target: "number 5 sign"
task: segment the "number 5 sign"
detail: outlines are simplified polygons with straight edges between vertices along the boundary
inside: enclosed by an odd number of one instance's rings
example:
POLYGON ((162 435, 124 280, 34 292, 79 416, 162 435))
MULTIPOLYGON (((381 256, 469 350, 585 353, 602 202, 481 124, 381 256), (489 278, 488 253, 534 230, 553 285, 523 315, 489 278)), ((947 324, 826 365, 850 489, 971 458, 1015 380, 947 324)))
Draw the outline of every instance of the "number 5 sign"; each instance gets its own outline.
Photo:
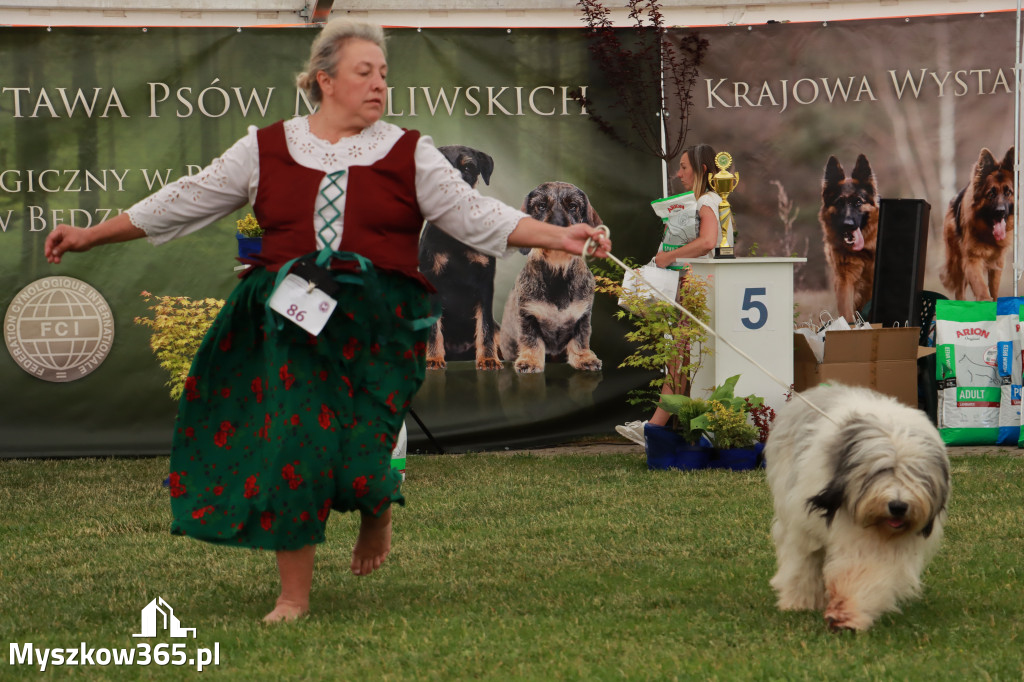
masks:
MULTIPOLYGON (((709 304, 712 326, 719 334, 785 382, 791 382, 793 374, 793 267, 805 259, 765 257, 767 258, 703 259, 687 259, 696 275, 709 278, 709 304)), ((769 405, 778 410, 785 402, 785 388, 725 344, 712 339, 709 343, 713 349, 694 378, 692 391, 699 395, 736 374, 742 374, 736 391, 742 395, 752 393, 765 397, 769 405)))
POLYGON ((774 328, 768 325, 769 321, 769 306, 771 302, 768 285, 744 285, 739 292, 741 297, 738 316, 738 325, 734 328, 738 331, 754 331, 774 328))

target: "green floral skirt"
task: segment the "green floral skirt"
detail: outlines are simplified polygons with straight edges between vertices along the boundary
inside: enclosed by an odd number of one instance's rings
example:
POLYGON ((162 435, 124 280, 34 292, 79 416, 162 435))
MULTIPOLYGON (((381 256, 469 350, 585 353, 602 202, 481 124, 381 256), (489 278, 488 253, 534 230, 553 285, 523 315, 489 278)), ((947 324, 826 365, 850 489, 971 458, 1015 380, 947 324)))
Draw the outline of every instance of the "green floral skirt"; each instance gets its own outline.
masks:
POLYGON ((427 328, 417 329, 413 322, 429 316, 430 304, 424 287, 404 276, 379 271, 367 284, 344 283, 336 309, 319 337, 264 309, 277 275, 259 267, 237 286, 205 337, 193 363, 179 406, 171 458, 172 533, 216 543, 280 550, 294 549, 324 541, 326 522, 331 510, 364 512, 378 517, 393 503, 404 504, 399 477, 390 470, 390 456, 410 402, 424 379, 427 328))

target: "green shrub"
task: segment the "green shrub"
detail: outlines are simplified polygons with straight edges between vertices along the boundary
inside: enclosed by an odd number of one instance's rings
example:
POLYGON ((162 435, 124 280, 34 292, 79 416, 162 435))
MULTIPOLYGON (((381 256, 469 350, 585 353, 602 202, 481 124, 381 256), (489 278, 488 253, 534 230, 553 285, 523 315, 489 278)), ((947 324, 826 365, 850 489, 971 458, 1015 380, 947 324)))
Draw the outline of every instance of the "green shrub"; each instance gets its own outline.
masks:
POLYGON ((224 300, 212 298, 196 299, 180 296, 156 296, 144 290, 141 295, 147 303, 153 303, 149 307, 152 317, 135 317, 134 323, 153 329, 149 344, 160 365, 170 376, 166 384, 170 389, 170 396, 176 400, 180 397, 194 357, 205 334, 224 304, 224 300))
MULTIPOLYGON (((596 290, 617 297, 630 311, 618 310, 617 319, 628 318, 634 328, 625 335, 626 340, 634 344, 634 351, 621 362, 620 367, 633 367, 662 372, 667 367, 677 367, 677 373, 662 374, 650 382, 651 388, 660 393, 662 385, 668 382, 674 394, 684 394, 700 367, 703 359, 710 351, 707 345, 707 332, 668 302, 623 293, 620 273, 617 279, 603 275, 595 275, 596 290)), ((711 320, 707 302, 708 278, 698 276, 691 272, 680 281, 678 302, 706 325, 711 320)))

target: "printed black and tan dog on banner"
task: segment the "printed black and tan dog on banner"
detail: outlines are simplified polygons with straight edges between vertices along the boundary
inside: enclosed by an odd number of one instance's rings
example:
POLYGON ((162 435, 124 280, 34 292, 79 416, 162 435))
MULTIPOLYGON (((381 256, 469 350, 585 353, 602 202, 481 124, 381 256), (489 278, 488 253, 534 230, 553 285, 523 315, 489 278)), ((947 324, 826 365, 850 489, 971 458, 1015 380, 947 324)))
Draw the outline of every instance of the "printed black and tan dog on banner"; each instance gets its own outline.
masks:
POLYGON ((944 219, 945 263, 940 279, 955 300, 966 300, 968 285, 976 301, 991 301, 997 299, 1006 253, 1012 243, 1014 228, 1014 148, 1010 147, 1001 162, 997 162, 990 150, 984 147, 972 169, 970 181, 950 202, 944 219))
MULTIPOLYGON (((426 360, 428 369, 446 369, 447 361, 474 360, 477 370, 498 370, 502 367, 497 348, 497 326, 493 312, 496 259, 459 241, 428 221, 421 235, 419 251, 420 270, 437 290, 442 309, 441 317, 430 330, 426 360)), ((460 173, 463 179, 473 188, 480 178, 489 185, 495 163, 490 155, 467 146, 451 145, 437 148, 460 173)))

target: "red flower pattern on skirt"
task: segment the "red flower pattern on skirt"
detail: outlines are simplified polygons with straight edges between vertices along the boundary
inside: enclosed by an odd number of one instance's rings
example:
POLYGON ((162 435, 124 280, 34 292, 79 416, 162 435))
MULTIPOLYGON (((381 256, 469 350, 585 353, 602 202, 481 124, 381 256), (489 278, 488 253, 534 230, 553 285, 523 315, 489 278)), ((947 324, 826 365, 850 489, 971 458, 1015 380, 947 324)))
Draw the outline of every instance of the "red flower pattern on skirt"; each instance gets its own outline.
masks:
POLYGON ((177 472, 172 472, 169 478, 170 496, 176 498, 182 496, 187 492, 186 488, 180 484, 180 479, 181 475, 177 472))
POLYGON ((406 350, 404 353, 404 359, 411 359, 414 357, 421 357, 425 356, 426 350, 426 343, 417 342, 412 349, 406 350))
POLYGON ((235 430, 233 426, 230 422, 225 421, 221 423, 219 431, 215 434, 214 439, 215 444, 219 447, 225 447, 226 444, 229 437, 235 435, 235 430))
POLYGON ((251 385, 251 391, 255 394, 257 403, 263 403, 263 388, 261 379, 258 377, 253 379, 251 385))
POLYGON ((325 430, 330 428, 332 420, 336 419, 336 414, 327 404, 322 404, 320 413, 318 416, 318 420, 321 427, 325 430))
POLYGON ((269 432, 271 424, 271 417, 269 413, 266 413, 264 421, 264 426, 259 429, 257 433, 258 437, 268 442, 270 442, 269 432))
POLYGON ((279 368, 279 377, 284 383, 286 390, 290 390, 295 381, 295 376, 291 374, 286 364, 279 368))
POLYGON ((269 531, 273 524, 274 518, 274 512, 266 511, 261 514, 260 522, 263 529, 269 531))
POLYGON ((353 480, 353 487, 355 490, 355 495, 357 498, 362 497, 369 492, 367 485, 367 478, 364 476, 360 476, 353 480))
POLYGON ((342 350, 342 355, 350 361, 361 348, 359 340, 353 337, 345 345, 342 350))
POLYGON ((331 500, 329 499, 324 502, 322 507, 317 511, 318 520, 322 522, 326 521, 329 515, 331 508, 331 500))
POLYGON ((248 499, 254 497, 258 494, 260 489, 258 485, 256 485, 256 476, 252 475, 246 479, 244 486, 244 497, 248 499))
POLYGON ((189 402, 195 401, 201 397, 198 388, 198 377, 194 376, 187 376, 185 383, 185 390, 186 400, 189 402))
POLYGON ((202 518, 206 513, 210 513, 214 511, 214 507, 211 505, 196 509, 192 513, 192 517, 196 519, 202 518))
MULTIPOLYGON (((282 469, 282 476, 288 483, 290 489, 295 490, 302 484, 303 480, 302 476, 295 473, 293 464, 287 464, 282 469)), ((299 463, 297 460, 295 464, 299 463)))

